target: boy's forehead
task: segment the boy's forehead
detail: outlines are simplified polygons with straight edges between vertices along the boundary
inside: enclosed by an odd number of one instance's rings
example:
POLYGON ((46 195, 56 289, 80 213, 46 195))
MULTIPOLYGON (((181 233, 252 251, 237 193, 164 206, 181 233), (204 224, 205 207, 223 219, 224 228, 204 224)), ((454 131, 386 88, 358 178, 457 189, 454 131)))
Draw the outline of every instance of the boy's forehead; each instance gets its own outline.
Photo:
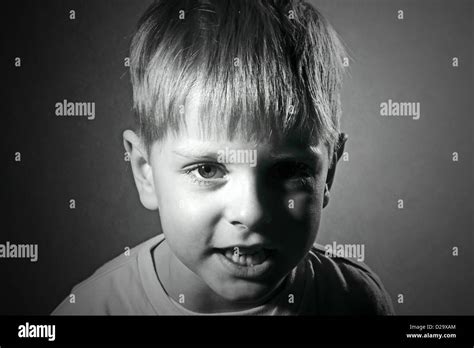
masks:
MULTIPOLYGON (((206 110, 205 103, 202 94, 203 89, 193 88, 186 99, 186 103, 184 107, 184 114, 181 119, 179 130, 172 135, 174 142, 194 143, 197 146, 202 144, 202 147, 221 146, 227 146, 262 147, 268 148, 293 147, 306 148, 311 145, 298 134, 292 133, 287 134, 283 137, 276 137, 272 135, 272 129, 265 129, 266 136, 262 137, 253 136, 248 134, 245 129, 238 128, 230 135, 227 128, 227 124, 213 113, 206 110)), ((245 118, 246 114, 241 116, 245 118)))
POLYGON ((187 157, 197 157, 218 154, 223 151, 236 150, 256 150, 259 154, 271 157, 278 157, 285 154, 294 156, 319 157, 324 154, 324 147, 299 144, 288 142, 271 143, 269 142, 259 142, 235 139, 231 141, 215 141, 207 139, 175 138, 167 149, 175 154, 187 157))
POLYGON ((219 135, 203 137, 183 131, 167 137, 166 144, 163 148, 167 153, 167 155, 192 158, 215 157, 220 153, 232 150, 256 150, 259 156, 271 158, 299 157, 311 159, 323 159, 326 152, 326 147, 321 145, 316 146, 300 142, 294 139, 288 138, 282 139, 278 141, 265 141, 249 140, 244 137, 235 137, 231 140, 219 135))
POLYGON ((281 154, 287 154, 311 156, 321 156, 326 150, 324 146, 312 144, 304 140, 297 134, 288 134, 283 137, 278 137, 272 136, 272 129, 265 130, 269 136, 259 137, 253 137, 238 129, 230 137, 225 123, 218 119, 213 112, 207 113, 202 101, 202 89, 198 88, 192 88, 186 99, 184 107, 184 113, 181 117, 179 129, 173 132, 169 132, 159 147, 170 154, 188 155, 188 157, 197 157, 215 154, 226 149, 244 150, 248 149, 252 150, 255 149, 261 155, 277 156, 281 154))
POLYGON ((241 149, 257 149, 261 151, 266 151, 270 153, 283 151, 292 149, 294 151, 307 149, 311 147, 309 143, 301 141, 301 138, 289 135, 283 138, 278 139, 270 136, 264 140, 249 138, 246 134, 236 133, 230 137, 224 126, 220 127, 216 126, 209 129, 204 129, 203 125, 199 122, 199 117, 198 113, 193 111, 186 115, 185 122, 178 132, 169 135, 169 139, 174 148, 188 151, 201 152, 207 152, 218 151, 226 148, 241 149))

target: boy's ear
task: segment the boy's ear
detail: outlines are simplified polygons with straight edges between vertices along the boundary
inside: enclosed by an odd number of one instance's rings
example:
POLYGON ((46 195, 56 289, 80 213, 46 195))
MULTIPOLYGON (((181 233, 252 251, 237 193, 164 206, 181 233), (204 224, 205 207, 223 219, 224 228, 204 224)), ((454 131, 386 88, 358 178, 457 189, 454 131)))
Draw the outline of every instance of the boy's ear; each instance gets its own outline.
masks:
POLYGON ((340 133, 337 143, 334 149, 334 154, 333 152, 332 160, 328 172, 326 181, 326 185, 324 191, 323 208, 327 206, 329 202, 330 194, 330 190, 332 186, 335 175, 336 167, 339 160, 342 156, 344 152, 345 144, 348 138, 347 134, 343 133, 340 133))
POLYGON ((147 157, 146 152, 139 137, 132 130, 125 130, 123 133, 123 139, 125 150, 128 152, 135 183, 139 194, 140 200, 144 207, 150 210, 154 210, 158 209, 158 203, 155 191, 152 168, 147 157))

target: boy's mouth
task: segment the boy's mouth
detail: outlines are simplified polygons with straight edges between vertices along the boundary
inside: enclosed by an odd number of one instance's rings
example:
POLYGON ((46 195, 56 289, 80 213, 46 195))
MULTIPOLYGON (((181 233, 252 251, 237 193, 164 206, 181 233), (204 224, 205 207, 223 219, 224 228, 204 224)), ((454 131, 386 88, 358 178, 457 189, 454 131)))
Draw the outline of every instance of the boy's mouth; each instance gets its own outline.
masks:
POLYGON ((252 281, 253 280, 261 280, 268 276, 277 265, 277 258, 278 250, 269 245, 263 244, 255 244, 250 246, 238 245, 215 249, 216 253, 221 264, 225 268, 226 272, 236 278, 252 281))
POLYGON ((220 252, 230 261, 240 266, 244 266, 251 267, 262 264, 271 254, 271 250, 259 246, 257 247, 242 247, 236 246, 230 248, 220 249, 220 252))

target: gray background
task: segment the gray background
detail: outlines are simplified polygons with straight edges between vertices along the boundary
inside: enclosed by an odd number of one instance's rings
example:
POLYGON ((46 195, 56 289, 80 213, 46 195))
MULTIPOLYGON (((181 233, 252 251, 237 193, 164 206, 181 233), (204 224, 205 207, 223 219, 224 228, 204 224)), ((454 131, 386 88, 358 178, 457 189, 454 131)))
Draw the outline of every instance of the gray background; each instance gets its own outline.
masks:
MULTIPOLYGON (((398 314, 474 314, 473 285, 473 191, 472 178, 473 138, 472 103, 473 81, 473 2, 466 0, 379 1, 324 0, 315 2, 343 38, 352 55, 350 75, 346 76, 343 94, 343 129, 350 137, 346 147, 350 160, 339 165, 330 203, 324 214, 318 238, 318 243, 365 243, 366 262, 381 278, 392 297, 398 314), (421 102, 421 119, 380 117, 379 104, 387 100, 421 102), (454 69, 450 63, 453 56, 459 57, 460 66, 454 69), (402 22, 396 16, 399 9, 403 9, 405 18, 402 22), (397 199, 404 199, 404 210, 397 209, 397 199), (452 246, 459 246, 459 257, 452 256, 452 246), (451 160, 453 151, 459 152, 459 163, 451 160), (404 295, 404 304, 396 303, 398 293, 404 295)), ((5 38, 2 59, 5 92, 2 105, 6 174, 2 180, 3 220, 0 243, 39 243, 39 261, 33 264, 26 260, 0 259, 0 314, 49 314, 69 292, 73 285, 83 280, 104 263, 120 253, 160 232, 158 215, 144 209, 139 202, 128 162, 124 161, 121 132, 132 125, 130 76, 123 64, 136 21, 151 1, 56 1, 17 1, 8 12, 9 22, 2 21, 5 38), (55 117, 54 103, 63 101, 95 101, 96 120, 55 117), (14 57, 22 57, 22 68, 13 67, 14 57), (22 162, 13 161, 16 150, 22 152, 22 162), (70 211, 68 200, 76 199, 77 208, 70 211), (76 10, 76 20, 69 21, 69 9, 76 10)))

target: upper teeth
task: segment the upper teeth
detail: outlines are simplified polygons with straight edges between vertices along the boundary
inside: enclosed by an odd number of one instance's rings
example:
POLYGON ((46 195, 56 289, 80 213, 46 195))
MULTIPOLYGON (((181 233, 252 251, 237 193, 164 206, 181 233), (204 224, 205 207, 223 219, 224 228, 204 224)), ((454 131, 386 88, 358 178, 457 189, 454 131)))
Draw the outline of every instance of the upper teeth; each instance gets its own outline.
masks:
POLYGON ((260 250, 255 250, 251 252, 249 252, 245 250, 243 250, 238 247, 234 247, 233 250, 233 254, 242 255, 251 255, 255 254, 255 253, 260 250))
POLYGON ((251 266, 259 264, 263 262, 266 258, 266 253, 263 248, 255 251, 251 254, 250 253, 244 254, 237 246, 233 249, 227 249, 225 253, 226 257, 236 263, 243 265, 251 266))

